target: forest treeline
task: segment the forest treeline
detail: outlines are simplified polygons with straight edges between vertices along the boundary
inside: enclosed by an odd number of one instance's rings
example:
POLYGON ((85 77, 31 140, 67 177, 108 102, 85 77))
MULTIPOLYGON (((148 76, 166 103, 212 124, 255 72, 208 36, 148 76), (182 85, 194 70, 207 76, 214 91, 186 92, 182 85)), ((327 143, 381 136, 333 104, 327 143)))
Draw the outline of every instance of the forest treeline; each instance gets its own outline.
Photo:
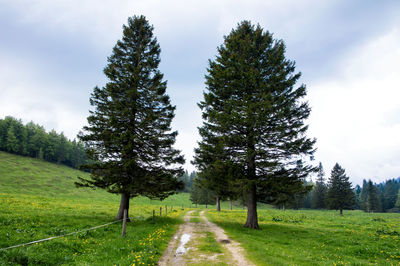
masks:
MULTIPOLYGON (((347 205, 347 209, 354 209, 363 210, 367 212, 400 212, 400 197, 399 193, 400 187, 400 178, 396 179, 389 179, 378 184, 374 183, 370 180, 363 180, 363 184, 361 186, 357 184, 352 188, 353 194, 351 201, 347 205)), ((296 209, 300 208, 319 209, 330 209, 329 202, 329 193, 330 183, 324 178, 325 174, 322 165, 320 163, 318 175, 315 182, 304 182, 308 185, 312 185, 312 189, 309 193, 302 195, 295 195, 292 199, 287 202, 289 206, 296 209)))
MULTIPOLYGON (((347 198, 340 196, 344 201, 344 209, 362 210, 366 212, 400 212, 400 178, 395 179, 389 179, 378 184, 374 183, 370 180, 364 180, 362 185, 356 185, 351 191, 347 198)), ((275 197, 273 201, 261 201, 259 202, 269 203, 278 208, 283 209, 287 208, 296 209, 340 209, 331 204, 329 192, 332 186, 331 182, 326 182, 322 164, 320 164, 320 170, 315 181, 304 181, 304 187, 310 188, 300 193, 296 193, 292 195, 282 194, 275 197)), ((187 171, 179 179, 185 183, 185 187, 182 191, 191 193, 191 201, 195 204, 202 204, 204 205, 216 203, 216 196, 213 191, 202 186, 197 178, 196 172, 188 173, 187 171)), ((234 204, 238 206, 246 206, 246 195, 239 192, 236 197, 229 198, 224 198, 224 200, 233 200, 234 204)))
POLYGON ((43 126, 30 122, 24 125, 21 120, 7 115, 4 119, 0 119, 0 150, 3 151, 19 155, 42 159, 46 161, 61 164, 75 168, 78 168, 78 166, 87 162, 86 152, 83 143, 75 140, 70 140, 62 133, 57 133, 54 129, 47 133, 43 126))
POLYGON ((185 185, 183 189, 177 191, 182 192, 190 192, 193 190, 193 186, 197 175, 195 171, 193 171, 190 173, 186 170, 184 174, 183 175, 178 177, 179 181, 182 181, 185 185))
MULTIPOLYGON (((400 183, 400 178, 396 179, 390 179, 378 184, 374 183, 370 180, 363 180, 362 186, 356 185, 354 189, 355 201, 351 208, 357 210, 363 210, 367 212, 400 212, 400 199, 399 195, 400 183)), ((299 208, 318 209, 328 209, 325 199, 327 188, 321 192, 320 187, 313 183, 309 182, 308 184, 313 184, 313 190, 303 197, 299 197, 289 202, 289 207, 297 209, 299 208)))

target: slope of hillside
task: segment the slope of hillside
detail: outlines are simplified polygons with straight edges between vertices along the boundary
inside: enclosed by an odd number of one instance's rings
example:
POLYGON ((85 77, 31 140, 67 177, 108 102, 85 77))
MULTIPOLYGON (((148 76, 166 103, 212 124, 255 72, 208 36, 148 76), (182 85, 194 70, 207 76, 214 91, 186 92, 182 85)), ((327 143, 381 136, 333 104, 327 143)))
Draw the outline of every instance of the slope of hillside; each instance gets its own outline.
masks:
POLYGON ((79 197, 100 198, 104 199, 115 198, 115 196, 101 190, 84 189, 77 189, 74 184, 78 176, 83 177, 88 177, 88 174, 63 165, 59 165, 32 158, 0 152, 0 193, 7 193, 27 195, 32 195, 66 197, 79 197))
MULTIPOLYGON (((78 176, 87 178, 90 174, 65 166, 56 164, 33 158, 25 157, 11 154, 0 151, 0 196, 5 194, 16 196, 28 196, 65 199, 69 201, 85 201, 94 202, 92 201, 119 203, 120 196, 109 193, 101 189, 77 188, 74 184, 78 176)), ((184 206, 189 207, 190 203, 188 193, 182 193, 168 197, 165 201, 153 200, 143 197, 138 197, 131 200, 131 204, 164 205, 184 206)))
POLYGON ((162 202, 141 197, 131 200, 130 207, 130 215, 132 222, 127 225, 127 237, 121 237, 121 223, 116 223, 90 231, 81 230, 113 222, 119 206, 120 196, 111 194, 99 189, 76 188, 74 184, 78 176, 88 177, 88 174, 63 166, 46 162, 41 160, 0 152, 0 260, 0 265, 125 265, 137 264, 155 265, 181 220, 176 218, 182 215, 184 211, 179 208, 183 203, 187 207, 188 197, 187 193, 172 196, 162 202), (1 249, 16 245, 50 237, 66 234, 73 232, 78 232, 72 235, 30 245, 5 250, 1 249), (157 214, 155 221, 151 219, 154 210, 157 214), (162 206, 162 218, 158 213, 162 206), (165 205, 168 205, 168 213, 165 212, 165 205))

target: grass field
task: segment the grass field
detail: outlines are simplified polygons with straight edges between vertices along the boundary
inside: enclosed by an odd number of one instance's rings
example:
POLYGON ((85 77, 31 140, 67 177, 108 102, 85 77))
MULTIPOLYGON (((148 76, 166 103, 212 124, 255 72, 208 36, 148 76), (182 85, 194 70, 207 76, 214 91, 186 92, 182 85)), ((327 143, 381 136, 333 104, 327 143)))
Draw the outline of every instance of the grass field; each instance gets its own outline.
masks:
POLYGON ((260 210, 258 213, 261 230, 254 230, 243 228, 246 217, 246 213, 242 211, 223 211, 219 213, 210 210, 207 215, 212 221, 224 228, 228 235, 242 244, 251 260, 258 265, 393 265, 400 265, 400 214, 389 213, 379 214, 370 214, 359 211, 344 211, 343 217, 334 211, 289 210, 285 211, 277 210, 260 210))
POLYGON ((89 231, 84 230, 99 225, 105 224, 113 221, 119 206, 119 196, 110 194, 102 190, 78 189, 73 184, 77 176, 87 176, 87 174, 64 166, 48 163, 40 160, 18 156, 0 152, 0 249, 6 247, 18 244, 77 231, 83 229, 81 233, 31 245, 0 251, 0 265, 60 265, 64 264, 85 265, 155 265, 168 242, 181 220, 183 212, 180 207, 188 204, 188 194, 180 194, 172 196, 162 202, 145 198, 136 198, 131 201, 130 215, 133 221, 127 224, 127 237, 121 237, 121 222, 109 226, 89 231), (151 219, 153 209, 158 214, 153 224, 151 219), (164 205, 168 205, 168 216, 165 215, 164 205), (162 217, 159 217, 159 209, 163 207, 162 217), (170 206, 175 206, 171 212, 170 206))
MULTIPOLYGON (((188 194, 183 193, 172 196, 162 202, 139 197, 132 200, 130 206, 130 217, 134 219, 127 225, 127 237, 122 237, 120 223, 90 231, 84 230, 95 226, 105 224, 113 221, 119 206, 119 196, 110 194, 102 190, 78 189, 73 184, 77 176, 87 176, 87 174, 70 168, 35 159, 12 155, 0 151, 0 249, 6 247, 35 240, 82 230, 82 232, 69 236, 0 252, 0 265, 155 265, 181 221, 182 214, 191 206, 188 194), (154 209, 157 216, 153 224, 150 218, 154 209), (159 217, 159 207, 163 207, 163 216, 159 217), (165 205, 169 206, 167 215, 165 215, 165 205), (182 204, 186 210, 181 210, 182 204), (172 212, 170 206, 174 206, 172 212)), ((259 222, 262 230, 251 230, 243 228, 247 212, 237 205, 233 211, 227 211, 230 203, 224 202, 220 213, 214 211, 215 206, 209 206, 208 217, 226 230, 228 235, 242 244, 251 260, 258 265, 400 265, 400 214, 370 214, 358 211, 345 211, 342 217, 335 211, 327 211, 291 210, 283 211, 272 209, 266 205, 261 205, 259 212, 259 222)), ((212 242, 211 236, 205 236, 203 243, 204 249, 212 242)), ((198 215, 200 207, 192 215, 198 215)), ((199 221, 193 218, 193 222, 199 221)))

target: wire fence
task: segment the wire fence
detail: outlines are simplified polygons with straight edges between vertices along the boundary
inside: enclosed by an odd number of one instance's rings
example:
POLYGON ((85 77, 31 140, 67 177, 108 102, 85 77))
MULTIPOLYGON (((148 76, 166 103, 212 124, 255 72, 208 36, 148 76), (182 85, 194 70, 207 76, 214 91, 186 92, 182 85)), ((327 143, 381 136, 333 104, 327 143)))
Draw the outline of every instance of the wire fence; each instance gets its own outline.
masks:
POLYGON ((97 226, 86 229, 81 230, 61 235, 51 237, 34 241, 20 244, 4 248, 0 248, 0 251, 11 249, 23 246, 31 245, 33 244, 42 242, 54 239, 72 235, 88 231, 97 229, 103 227, 120 222, 124 219, 120 219, 120 220, 97 226))
MULTIPOLYGON (((51 237, 33 241, 19 244, 3 248, 0 248, 0 251, 2 251, 19 247, 21 247, 38 243, 55 239, 72 235, 88 231, 97 229, 103 227, 105 227, 122 221, 125 219, 120 219, 109 223, 100 225, 93 227, 76 231, 61 235, 51 237)), ((154 222, 155 214, 155 210, 153 209, 152 217, 152 221, 154 222)), ((165 207, 165 214, 167 215, 168 212, 167 205, 165 207)), ((162 216, 162 207, 160 207, 160 216, 162 216)), ((171 212, 173 207, 174 206, 171 206, 171 212)), ((184 207, 182 204, 182 209, 184 209, 184 207)))

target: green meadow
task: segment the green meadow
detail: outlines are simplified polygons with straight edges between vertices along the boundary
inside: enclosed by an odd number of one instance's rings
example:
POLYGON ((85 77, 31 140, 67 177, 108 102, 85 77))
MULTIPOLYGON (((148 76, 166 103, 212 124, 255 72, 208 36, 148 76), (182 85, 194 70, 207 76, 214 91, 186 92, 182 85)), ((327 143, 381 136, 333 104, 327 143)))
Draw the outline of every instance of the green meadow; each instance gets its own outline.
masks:
POLYGON ((209 219, 222 227, 231 238, 241 243, 247 254, 249 259, 259 265, 400 265, 400 214, 390 213, 366 213, 359 211, 344 211, 344 215, 340 216, 338 212, 334 211, 302 210, 286 210, 286 211, 270 209, 271 210, 259 210, 258 215, 261 230, 242 228, 246 218, 246 213, 242 211, 223 211, 219 213, 212 211, 206 212, 209 219))
MULTIPOLYGON (((156 265, 173 234, 183 221, 183 213, 195 206, 190 204, 189 195, 184 193, 174 195, 161 202, 141 197, 132 200, 130 206, 130 216, 132 220, 127 226, 127 236, 121 237, 121 222, 93 230, 85 230, 92 227, 113 222, 119 206, 120 197, 100 190, 76 188, 73 183, 79 175, 87 178, 87 174, 64 166, 48 163, 40 160, 18 156, 0 152, 0 249, 18 244, 74 232, 79 233, 31 245, 0 251, 0 265, 156 265), (156 214, 155 221, 151 221, 154 209, 156 214), (158 213, 162 206, 162 216, 158 213), (169 210, 165 214, 166 204, 169 210)), ((229 237, 241 243, 249 259, 257 265, 400 265, 400 214, 390 213, 376 213, 370 214, 359 211, 345 211, 342 217, 335 211, 288 210, 284 211, 272 209, 262 204, 258 213, 261 230, 253 230, 242 228, 246 218, 246 211, 239 206, 234 206, 234 210, 229 211, 229 203, 224 201, 221 213, 215 212, 215 206, 210 206, 207 215, 209 219, 224 228, 229 237)), ((199 247, 206 250, 214 242, 211 235, 206 235, 199 247)), ((206 206, 200 206, 192 215, 197 215, 206 206)), ((199 222, 195 217, 192 222, 199 222)))
POLYGON ((93 230, 87 231, 88 228, 113 222, 119 206, 119 197, 101 190, 83 189, 76 188, 74 184, 78 176, 87 176, 87 174, 65 166, 53 164, 39 160, 0 152, 0 249, 18 244, 79 231, 79 233, 31 245, 0 251, 0 265, 61 265, 65 264, 80 265, 156 265, 158 260, 178 226, 182 221, 181 217, 185 211, 180 208, 188 202, 188 194, 178 194, 170 197, 162 202, 145 198, 136 198, 131 201, 130 210, 131 222, 127 224, 127 237, 121 237, 121 222, 93 230), (154 224, 151 217, 154 209, 156 214, 154 224), (165 205, 169 207, 166 215, 165 211, 165 205), (162 206, 162 217, 159 211, 162 206))

